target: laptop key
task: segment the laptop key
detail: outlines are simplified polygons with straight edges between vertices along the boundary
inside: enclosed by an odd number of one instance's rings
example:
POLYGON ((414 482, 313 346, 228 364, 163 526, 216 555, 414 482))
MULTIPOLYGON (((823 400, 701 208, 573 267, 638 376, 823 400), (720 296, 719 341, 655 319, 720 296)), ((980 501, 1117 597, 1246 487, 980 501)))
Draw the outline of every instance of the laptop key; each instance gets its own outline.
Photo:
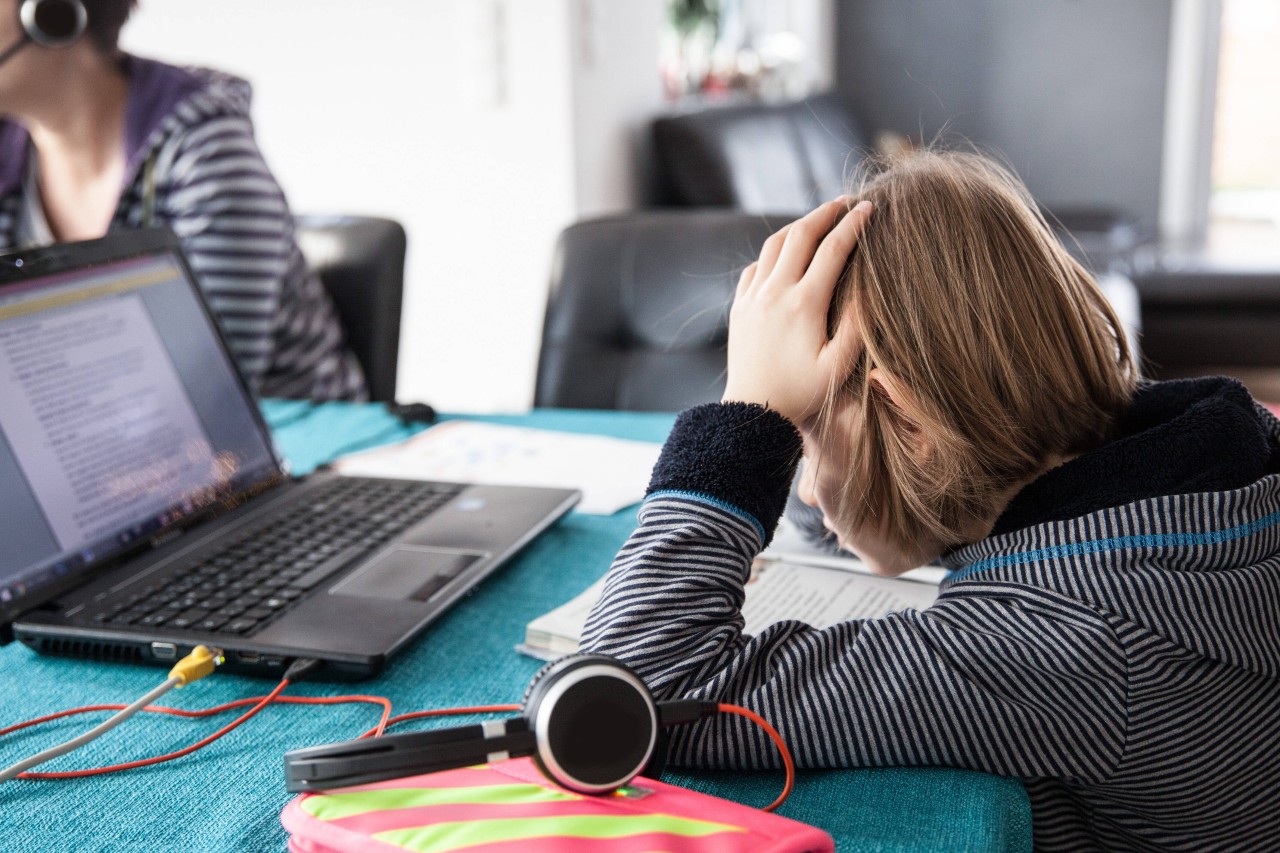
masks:
POLYGON ((367 553, 367 548, 359 546, 349 548, 328 559, 301 577, 292 581, 291 586, 305 590, 313 588, 334 572, 342 568, 361 555, 367 553))
POLYGON ((177 615, 177 611, 171 610, 159 610, 145 616, 135 623, 139 625, 151 627, 163 625, 167 623, 170 619, 177 615))
POLYGON ((215 614, 211 614, 195 624, 194 628, 197 630, 211 632, 216 631, 220 628, 228 621, 227 617, 215 614))
POLYGON ((170 627, 181 629, 191 628, 195 626, 208 616, 208 611, 200 609, 192 609, 180 613, 168 622, 170 627))
POLYGON ((131 624, 143 618, 146 614, 146 610, 129 609, 115 615, 111 620, 113 623, 126 625, 131 624))

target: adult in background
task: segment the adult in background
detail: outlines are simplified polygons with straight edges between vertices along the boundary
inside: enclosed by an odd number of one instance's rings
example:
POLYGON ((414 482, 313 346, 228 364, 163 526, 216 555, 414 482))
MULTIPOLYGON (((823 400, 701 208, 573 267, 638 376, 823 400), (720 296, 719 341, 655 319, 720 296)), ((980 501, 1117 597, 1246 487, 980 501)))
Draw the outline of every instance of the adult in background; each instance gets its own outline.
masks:
POLYGON ((360 399, 366 396, 364 378, 354 357, 347 349, 333 306, 316 275, 308 270, 294 237, 294 223, 282 191, 268 169, 255 142, 249 114, 251 91, 247 82, 213 70, 175 67, 121 53, 117 40, 136 0, 0 0, 0 251, 100 237, 113 230, 165 224, 176 232, 243 374, 260 395, 320 399, 360 399))

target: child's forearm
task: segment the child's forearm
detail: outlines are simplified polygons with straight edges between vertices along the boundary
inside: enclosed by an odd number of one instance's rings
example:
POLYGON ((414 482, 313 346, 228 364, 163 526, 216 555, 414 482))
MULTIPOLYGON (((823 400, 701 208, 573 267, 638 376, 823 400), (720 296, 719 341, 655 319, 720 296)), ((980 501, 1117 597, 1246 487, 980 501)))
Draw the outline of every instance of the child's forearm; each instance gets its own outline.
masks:
POLYGON ((582 642, 583 649, 623 659, 637 671, 659 698, 675 698, 697 688, 700 681, 732 660, 741 646, 743 586, 753 557, 763 545, 755 523, 733 510, 691 495, 650 497, 640 511, 641 525, 614 561, 601 599, 587 621, 582 642))
POLYGON ((639 663, 642 674, 654 689, 675 695, 685 689, 687 679, 737 647, 742 626, 740 607, 751 562, 769 540, 782 511, 801 450, 801 437, 792 423, 774 411, 752 403, 707 404, 681 413, 656 464, 640 516, 641 526, 616 558, 601 605, 590 615, 582 645, 639 663), (657 588, 660 596, 635 595, 642 588, 657 588))

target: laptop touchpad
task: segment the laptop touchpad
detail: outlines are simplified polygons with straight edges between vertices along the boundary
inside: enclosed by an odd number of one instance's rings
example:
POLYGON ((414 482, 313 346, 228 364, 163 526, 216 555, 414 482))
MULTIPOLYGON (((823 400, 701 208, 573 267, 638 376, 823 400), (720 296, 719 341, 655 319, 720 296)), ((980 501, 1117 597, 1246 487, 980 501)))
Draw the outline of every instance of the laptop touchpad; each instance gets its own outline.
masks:
POLYGON ((383 599, 427 601, 474 562, 489 555, 485 553, 438 549, 416 546, 399 546, 381 555, 342 580, 330 590, 331 594, 368 597, 383 599))

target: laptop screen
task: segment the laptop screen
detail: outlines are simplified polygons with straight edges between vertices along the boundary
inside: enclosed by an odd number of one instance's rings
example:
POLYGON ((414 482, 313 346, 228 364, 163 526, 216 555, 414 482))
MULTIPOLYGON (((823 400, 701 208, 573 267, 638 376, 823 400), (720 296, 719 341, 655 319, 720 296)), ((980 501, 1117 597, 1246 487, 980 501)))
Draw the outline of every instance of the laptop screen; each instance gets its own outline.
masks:
POLYGON ((5 622, 108 559, 178 526, 201 512, 283 476, 269 437, 175 248, 36 275, 8 274, 0 291, 0 543, 0 616, 5 622))

